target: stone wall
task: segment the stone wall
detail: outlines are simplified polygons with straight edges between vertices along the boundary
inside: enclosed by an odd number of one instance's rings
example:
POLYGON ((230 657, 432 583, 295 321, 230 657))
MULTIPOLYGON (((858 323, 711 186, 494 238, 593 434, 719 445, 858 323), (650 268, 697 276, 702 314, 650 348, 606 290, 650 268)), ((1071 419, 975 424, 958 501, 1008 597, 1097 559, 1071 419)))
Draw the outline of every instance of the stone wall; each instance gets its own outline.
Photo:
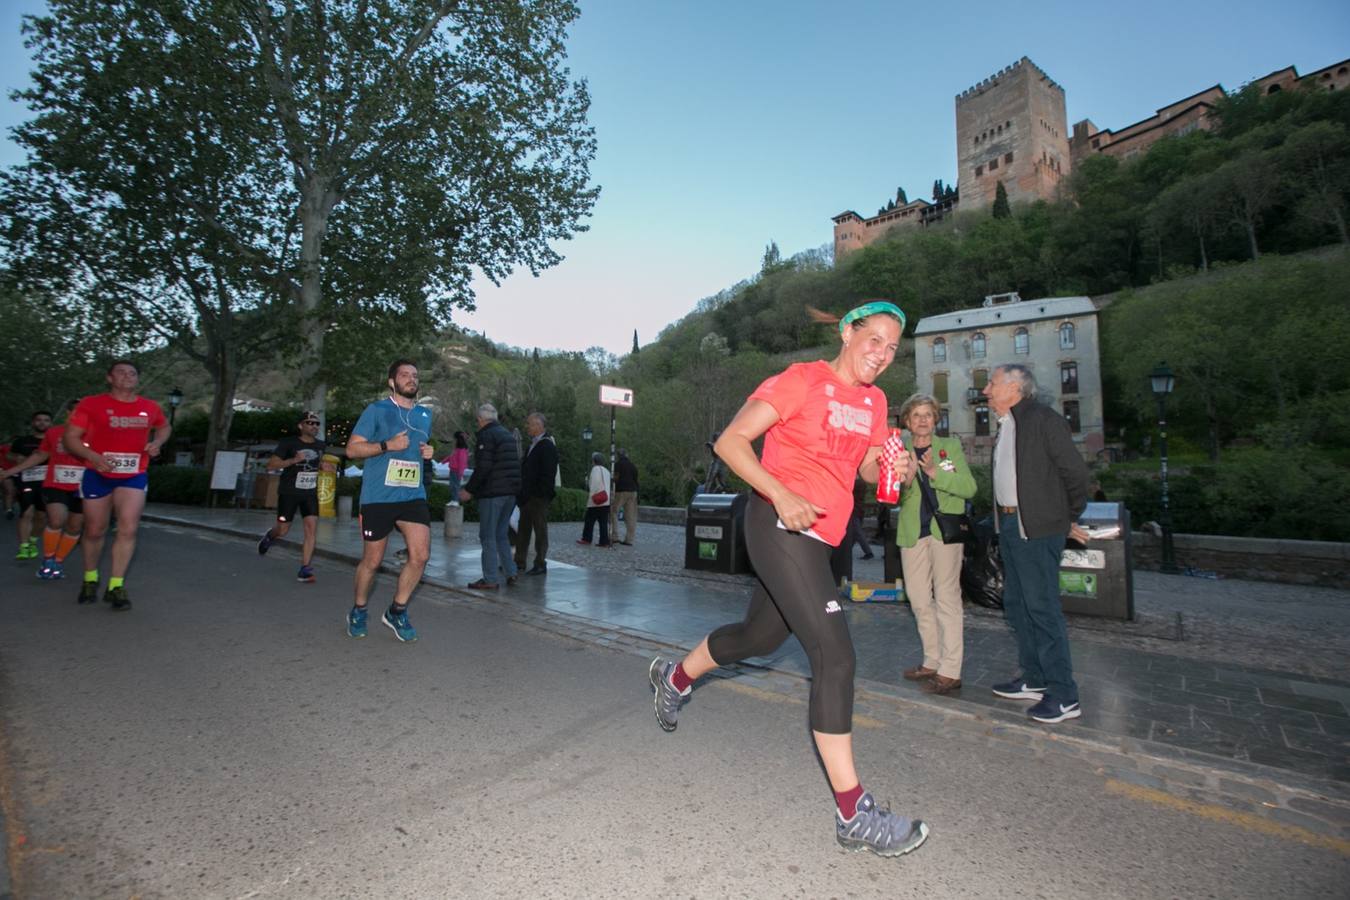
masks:
MULTIPOLYGON (((1175 534, 1174 547, 1177 564, 1184 568, 1216 572, 1222 577, 1345 588, 1350 581, 1350 543, 1324 542, 1201 535, 1175 534)), ((1133 532, 1133 556, 1136 569, 1158 570, 1161 559, 1161 538, 1150 532, 1133 532)))

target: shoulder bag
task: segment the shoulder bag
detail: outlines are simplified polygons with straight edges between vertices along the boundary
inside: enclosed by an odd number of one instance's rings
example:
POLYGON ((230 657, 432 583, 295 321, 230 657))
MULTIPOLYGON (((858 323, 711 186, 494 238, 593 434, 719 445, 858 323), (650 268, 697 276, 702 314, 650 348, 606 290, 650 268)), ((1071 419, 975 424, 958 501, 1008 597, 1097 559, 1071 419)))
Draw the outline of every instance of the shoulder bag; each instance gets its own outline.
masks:
POLYGON ((931 514, 933 523, 939 531, 944 544, 962 544, 970 540, 973 535, 972 523, 968 513, 953 514, 940 512, 936 493, 925 472, 921 469, 918 474, 923 502, 931 514))

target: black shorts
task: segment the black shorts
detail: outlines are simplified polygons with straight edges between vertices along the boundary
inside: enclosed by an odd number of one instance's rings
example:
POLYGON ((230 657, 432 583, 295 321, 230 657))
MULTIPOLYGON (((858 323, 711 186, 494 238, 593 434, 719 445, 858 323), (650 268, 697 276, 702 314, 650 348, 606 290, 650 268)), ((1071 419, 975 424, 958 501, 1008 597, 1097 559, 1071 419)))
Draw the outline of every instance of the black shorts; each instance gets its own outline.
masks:
POLYGON ((45 505, 40 481, 34 482, 21 482, 18 499, 21 511, 25 511, 30 508, 34 508, 40 511, 45 511, 45 505))
POLYGON ((82 514, 82 500, 78 490, 68 491, 50 487, 43 487, 42 492, 44 504, 57 504, 64 505, 70 514, 82 514))
POLYGON ((307 492, 305 493, 281 493, 278 498, 277 519, 284 522, 292 522, 297 516, 297 511, 301 518, 319 516, 317 492, 307 492))
POLYGON ((430 526, 429 504, 425 498, 402 502, 363 504, 360 508, 360 523, 363 539, 371 542, 385 540, 398 522, 430 526))

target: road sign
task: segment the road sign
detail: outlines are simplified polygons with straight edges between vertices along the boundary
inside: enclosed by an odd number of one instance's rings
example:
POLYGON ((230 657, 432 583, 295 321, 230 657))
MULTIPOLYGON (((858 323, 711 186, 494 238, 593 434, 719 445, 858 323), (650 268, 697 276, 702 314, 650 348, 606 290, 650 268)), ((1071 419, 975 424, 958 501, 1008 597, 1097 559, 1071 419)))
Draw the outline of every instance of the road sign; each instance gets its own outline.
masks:
POLYGON ((600 385, 599 404, 627 408, 631 408, 634 403, 633 391, 627 388, 604 385, 600 385))

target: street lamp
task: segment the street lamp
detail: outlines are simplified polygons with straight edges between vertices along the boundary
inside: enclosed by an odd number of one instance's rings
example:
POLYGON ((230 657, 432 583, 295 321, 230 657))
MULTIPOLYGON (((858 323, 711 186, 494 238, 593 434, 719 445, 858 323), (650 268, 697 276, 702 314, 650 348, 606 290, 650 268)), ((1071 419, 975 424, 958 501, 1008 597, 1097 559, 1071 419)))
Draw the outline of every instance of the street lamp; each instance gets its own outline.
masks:
MULTIPOLYGON (((591 465, 590 447, 593 436, 593 432, 590 426, 587 425, 582 428, 581 437, 584 444, 585 459, 583 469, 586 473, 590 473, 591 465)), ((585 483, 589 486, 589 474, 585 483)))
POLYGON ((1162 557, 1160 569, 1163 573, 1175 574, 1179 571, 1176 563, 1173 539, 1168 487, 1168 461, 1166 437, 1166 397, 1172 392, 1175 385, 1175 376, 1165 362, 1161 362, 1150 374, 1151 389, 1158 401, 1158 415, 1161 485, 1161 505, 1160 524, 1162 532, 1162 557))
POLYGON ((170 407, 170 418, 169 423, 172 428, 176 411, 183 399, 183 393, 178 387, 174 387, 170 393, 168 399, 170 407))

